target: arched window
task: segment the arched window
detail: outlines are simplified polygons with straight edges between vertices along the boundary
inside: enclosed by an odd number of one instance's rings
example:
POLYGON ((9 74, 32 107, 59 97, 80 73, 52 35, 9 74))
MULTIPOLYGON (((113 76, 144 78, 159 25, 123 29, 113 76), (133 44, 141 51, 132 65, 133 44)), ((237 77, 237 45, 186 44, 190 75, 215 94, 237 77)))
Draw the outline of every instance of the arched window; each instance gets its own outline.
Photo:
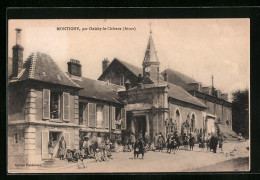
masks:
POLYGON ((176 122, 179 127, 180 125, 180 114, 179 110, 176 110, 175 117, 176 122))
POLYGON ((191 123, 191 131, 194 132, 195 128, 195 116, 196 115, 192 114, 191 123))

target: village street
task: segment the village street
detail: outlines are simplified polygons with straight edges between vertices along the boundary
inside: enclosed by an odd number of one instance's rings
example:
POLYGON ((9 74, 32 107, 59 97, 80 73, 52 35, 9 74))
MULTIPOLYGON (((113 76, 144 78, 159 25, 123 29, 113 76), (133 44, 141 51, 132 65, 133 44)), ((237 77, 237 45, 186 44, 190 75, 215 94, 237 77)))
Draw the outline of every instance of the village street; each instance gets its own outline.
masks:
MULTIPOLYGON (((67 161, 63 161, 57 160, 56 164, 52 167, 37 167, 34 169, 28 169, 28 173, 36 172, 34 173, 104 173, 108 172, 112 173, 135 172, 201 172, 224 171, 247 171, 249 168, 249 152, 247 148, 249 146, 248 141, 244 142, 238 142, 224 143, 224 153, 220 153, 219 149, 216 154, 209 152, 202 152, 196 145, 193 152, 188 150, 180 149, 182 150, 177 151, 177 154, 172 154, 166 153, 166 149, 162 152, 158 152, 148 151, 145 155, 144 160, 140 159, 133 159, 133 152, 121 152, 112 154, 113 159, 109 160, 109 162, 97 162, 93 159, 84 160, 87 165, 87 169, 78 169, 77 163, 68 163, 67 161)), ((23 168, 24 169, 13 169, 9 172, 22 172, 26 173, 27 170, 23 168)))

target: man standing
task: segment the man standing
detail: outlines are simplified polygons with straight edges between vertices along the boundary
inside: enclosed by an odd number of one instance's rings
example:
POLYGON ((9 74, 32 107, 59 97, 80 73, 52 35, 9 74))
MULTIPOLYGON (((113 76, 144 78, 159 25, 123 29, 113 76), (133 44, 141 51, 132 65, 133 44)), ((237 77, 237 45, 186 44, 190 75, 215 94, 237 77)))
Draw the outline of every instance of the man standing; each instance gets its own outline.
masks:
POLYGON ((218 139, 215 135, 213 136, 212 137, 212 142, 211 140, 212 144, 212 148, 214 153, 216 153, 217 146, 218 144, 218 139))
POLYGON ((62 159, 63 161, 65 154, 66 156, 66 141, 65 141, 63 136, 62 136, 60 141, 59 144, 60 155, 60 159, 62 159))
POLYGON ((138 143, 139 147, 139 153, 142 154, 142 159, 144 159, 145 145, 144 140, 143 142, 142 138, 140 138, 138 143))
POLYGON ((193 151, 194 143, 195 143, 195 139, 193 135, 191 134, 189 141, 190 147, 190 151, 193 151))
POLYGON ((155 132, 154 143, 155 151, 158 147, 158 134, 156 133, 155 132))

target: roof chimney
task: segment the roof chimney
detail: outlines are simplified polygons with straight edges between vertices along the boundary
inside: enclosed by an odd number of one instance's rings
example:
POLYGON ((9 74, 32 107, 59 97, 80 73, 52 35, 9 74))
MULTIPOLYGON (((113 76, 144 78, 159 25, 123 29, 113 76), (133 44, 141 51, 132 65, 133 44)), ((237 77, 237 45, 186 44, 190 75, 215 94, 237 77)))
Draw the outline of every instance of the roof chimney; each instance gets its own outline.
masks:
POLYGON ((166 81, 167 83, 168 79, 168 75, 166 69, 163 74, 164 81, 166 81))
POLYGON ((80 61, 74 59, 70 59, 70 62, 66 63, 68 64, 68 71, 70 74, 71 75, 80 77, 82 76, 82 72, 81 70, 82 64, 81 66, 80 61))
POLYGON ((103 72, 102 70, 103 73, 108 66, 109 66, 110 62, 108 59, 109 58, 104 58, 104 60, 102 62, 102 68, 103 72))
POLYGON ((13 49, 13 53, 12 68, 12 75, 15 77, 19 76, 18 75, 21 71, 23 67, 23 52, 24 48, 21 45, 21 32, 22 30, 18 28, 14 30, 16 30, 16 45, 11 49, 13 49))

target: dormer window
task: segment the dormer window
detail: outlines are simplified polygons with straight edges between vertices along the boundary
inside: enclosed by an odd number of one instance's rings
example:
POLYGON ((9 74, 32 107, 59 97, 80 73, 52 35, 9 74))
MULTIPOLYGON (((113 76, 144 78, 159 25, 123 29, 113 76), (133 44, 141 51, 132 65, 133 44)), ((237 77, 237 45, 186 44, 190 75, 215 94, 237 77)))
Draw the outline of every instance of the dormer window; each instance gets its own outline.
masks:
POLYGON ((124 75, 122 73, 120 76, 120 86, 124 86, 124 75))

